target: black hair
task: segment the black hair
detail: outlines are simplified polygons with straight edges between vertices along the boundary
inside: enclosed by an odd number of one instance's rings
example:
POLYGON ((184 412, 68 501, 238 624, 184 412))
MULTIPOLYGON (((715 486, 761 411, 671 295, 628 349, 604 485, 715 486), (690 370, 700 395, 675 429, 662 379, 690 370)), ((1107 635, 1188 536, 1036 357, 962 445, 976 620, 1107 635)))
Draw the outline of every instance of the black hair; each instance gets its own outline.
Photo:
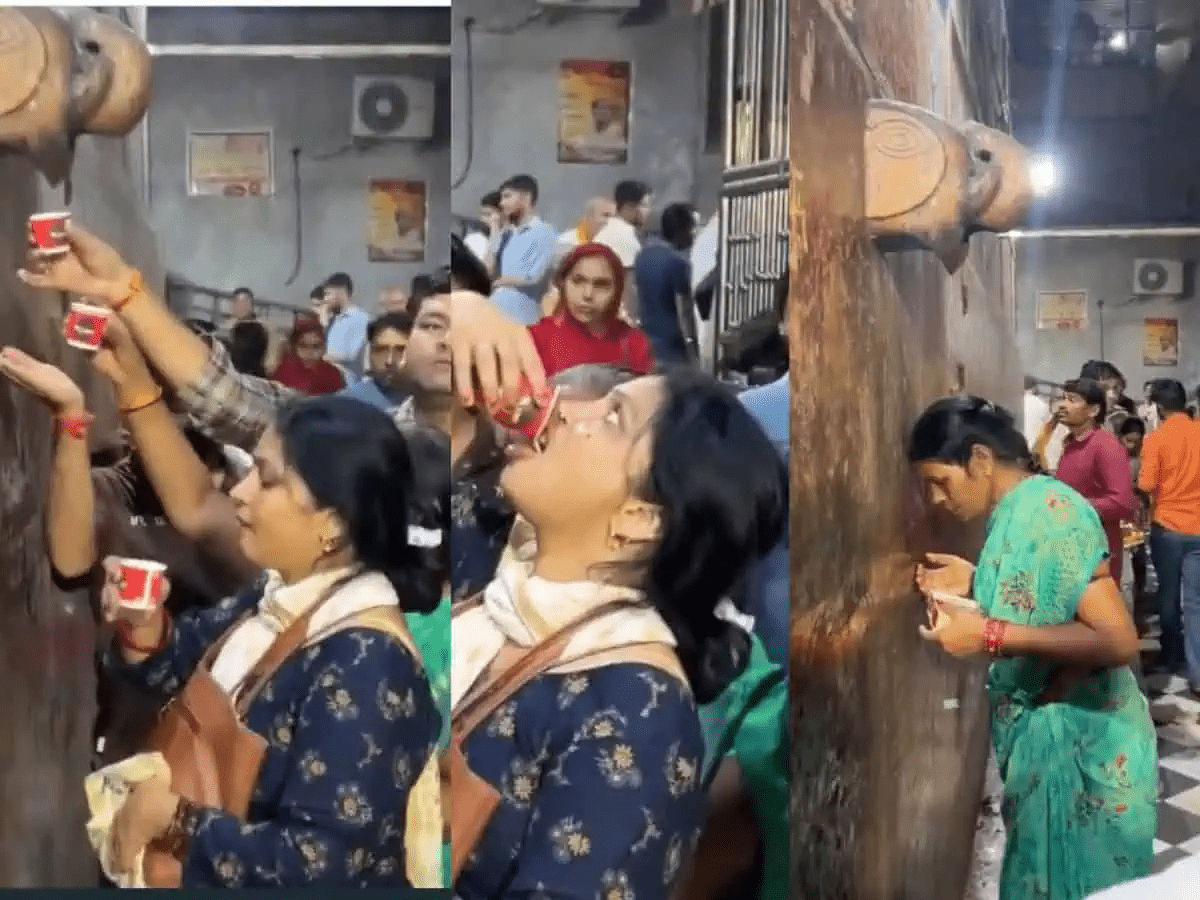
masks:
POLYGON ((367 330, 367 337, 368 343, 372 343, 379 332, 386 329, 392 329, 407 335, 411 333, 413 322, 412 316, 406 311, 393 311, 382 314, 369 323, 367 330))
POLYGON ((943 462, 963 467, 971 460, 971 452, 977 446, 986 446, 998 460, 1036 472, 1037 467, 1024 436, 1018 429, 1012 413, 982 398, 958 394, 935 402, 921 414, 908 437, 908 462, 943 462))
POLYGON ((337 272, 329 276, 325 283, 325 287, 341 288, 345 290, 348 295, 353 295, 354 288, 352 280, 349 275, 343 272, 337 272))
POLYGON ((1097 411, 1093 417, 1096 424, 1103 423, 1108 412, 1106 392, 1099 382, 1091 378, 1083 377, 1068 381, 1063 385, 1063 392, 1075 395, 1083 399, 1088 406, 1097 406, 1097 411))
POLYGON ((473 291, 487 296, 491 293, 492 280, 485 264, 469 249, 461 238, 452 234, 450 264, 448 274, 452 288, 473 291))
POLYGON ((1187 408, 1187 395, 1183 386, 1178 380, 1170 379, 1156 379, 1151 391, 1150 400, 1168 413, 1184 412, 1187 408))
POLYGON ((1127 434, 1133 434, 1146 435, 1146 427, 1145 423, 1141 418, 1134 416, 1130 416, 1123 421, 1118 429, 1118 435, 1123 436, 1127 434))
POLYGON ((1096 381, 1113 380, 1120 381, 1123 386, 1126 382, 1124 376, 1112 363, 1102 360, 1089 360, 1083 364, 1080 371, 1079 378, 1089 378, 1096 381))
MULTIPOLYGON (((166 514, 137 448, 130 448, 128 454, 116 461, 112 467, 119 475, 131 509, 139 515, 149 518, 164 518, 166 514)), ((228 463, 221 445, 203 433, 191 427, 181 427, 183 436, 202 463, 209 472, 228 472, 228 463)))
POLYGON ((784 273, 775 281, 774 296, 775 312, 779 322, 784 323, 786 319, 790 293, 790 271, 785 269, 784 273))
POLYGON ((212 322, 197 318, 188 318, 186 323, 190 330, 195 334, 202 337, 213 335, 217 327, 212 322))
POLYGON ((403 610, 427 613, 438 607, 443 587, 436 572, 430 569, 424 550, 410 543, 409 526, 429 527, 438 521, 437 505, 441 498, 426 496, 415 474, 413 458, 407 441, 390 416, 369 404, 344 396, 328 395, 296 399, 282 406, 275 422, 286 460, 303 481, 318 505, 336 512, 346 529, 346 536, 358 563, 368 570, 383 573, 395 588, 403 610))
POLYGON ((229 344, 230 360, 237 372, 258 377, 265 377, 265 361, 269 343, 268 331, 260 322, 254 321, 236 322, 230 331, 229 344))
POLYGON ((480 205, 481 207, 500 210, 501 195, 501 191, 490 191, 481 198, 480 205))
POLYGON ((649 186, 644 182, 633 180, 624 180, 616 184, 614 191, 614 201, 618 209, 627 205, 637 205, 643 202, 651 192, 649 186))
POLYGON ((537 181, 533 176, 526 174, 518 174, 510 177, 501 185, 500 191, 508 190, 529 195, 532 202, 536 204, 539 194, 539 186, 537 181))
POLYGON ((310 292, 310 299, 324 300, 325 286, 322 284, 313 288, 310 292))
POLYGON ((698 704, 710 702, 739 674, 748 658, 749 635, 715 614, 719 601, 729 596, 751 564, 771 550, 784 535, 788 503, 788 480, 783 460, 758 423, 731 391, 706 374, 684 368, 668 371, 664 376, 665 398, 652 427, 652 454, 648 474, 638 493, 661 508, 661 535, 648 559, 641 587, 675 634, 679 656, 698 704))
POLYGON ((452 488, 449 439, 444 432, 415 422, 405 422, 399 427, 407 442, 417 488, 421 496, 428 498, 428 516, 422 527, 432 531, 441 531, 441 542, 435 547, 421 548, 427 564, 441 585, 447 583, 451 576, 450 517, 450 499, 452 488))
POLYGON ((244 294, 250 297, 252 301, 255 299, 255 295, 251 289, 245 286, 241 286, 234 289, 231 296, 236 298, 239 295, 244 294))
POLYGON ((1034 471, 1036 467, 1025 439, 1016 426, 1014 418, 1008 411, 979 397, 964 395, 954 395, 936 401, 923 412, 911 429, 907 451, 908 460, 911 464, 933 461, 966 467, 974 447, 978 445, 987 447, 998 460, 1034 471))
POLYGON ((678 203, 668 205, 663 211, 661 218, 661 234, 666 241, 677 247, 686 247, 695 231, 695 208, 690 204, 678 203))

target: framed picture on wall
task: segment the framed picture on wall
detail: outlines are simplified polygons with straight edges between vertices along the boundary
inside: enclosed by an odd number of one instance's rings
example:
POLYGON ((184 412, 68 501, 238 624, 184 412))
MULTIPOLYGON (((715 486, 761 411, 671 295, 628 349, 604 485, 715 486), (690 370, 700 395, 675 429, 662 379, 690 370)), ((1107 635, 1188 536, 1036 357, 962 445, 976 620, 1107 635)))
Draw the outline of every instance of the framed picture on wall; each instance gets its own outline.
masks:
POLYGON ((1038 296, 1036 325, 1038 329, 1081 330, 1088 326, 1088 295, 1086 291, 1078 290, 1069 291, 1042 291, 1038 296))
POLYGON ((1145 318, 1144 323, 1144 341, 1143 364, 1148 367, 1173 367, 1179 364, 1179 333, 1178 320, 1174 318, 1145 318))
POLYGON ((560 61, 559 72, 558 145, 558 163, 623 164, 628 162, 630 141, 632 86, 632 64, 627 61, 607 61, 573 59, 560 61))
POLYGON ((427 187, 424 181, 393 179, 371 179, 368 184, 369 217, 368 224, 367 257, 369 262, 419 262, 425 260, 428 219, 427 187))
POLYGON ((229 197, 233 198, 267 196, 274 194, 273 133, 270 129, 241 129, 237 130, 191 130, 188 135, 187 156, 187 196, 229 197))

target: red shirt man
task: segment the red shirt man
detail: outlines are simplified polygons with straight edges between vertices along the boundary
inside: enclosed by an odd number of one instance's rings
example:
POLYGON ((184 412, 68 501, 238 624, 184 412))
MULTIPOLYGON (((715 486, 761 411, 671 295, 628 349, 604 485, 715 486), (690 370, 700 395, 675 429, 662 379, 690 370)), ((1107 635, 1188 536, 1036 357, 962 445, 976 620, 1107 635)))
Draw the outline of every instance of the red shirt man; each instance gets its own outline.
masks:
POLYGON ((1056 416, 1068 431, 1056 473, 1057 477, 1089 500, 1097 511, 1108 540, 1111 572, 1119 588, 1121 584, 1124 547, 1120 522, 1135 519, 1138 509, 1138 502, 1134 493, 1128 455, 1115 435, 1102 427, 1106 405, 1104 392, 1099 383, 1090 379, 1080 379, 1064 385, 1064 396, 1057 406, 1056 416))

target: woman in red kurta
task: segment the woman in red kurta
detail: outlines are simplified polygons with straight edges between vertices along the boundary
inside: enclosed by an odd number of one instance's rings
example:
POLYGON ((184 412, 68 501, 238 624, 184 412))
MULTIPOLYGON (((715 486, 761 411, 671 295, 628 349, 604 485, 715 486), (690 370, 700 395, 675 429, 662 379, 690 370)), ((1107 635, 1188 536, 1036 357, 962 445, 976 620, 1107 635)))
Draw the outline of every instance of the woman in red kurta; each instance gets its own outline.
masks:
POLYGON ((616 364, 642 375, 651 373, 654 369, 650 342, 644 332, 625 323, 618 318, 626 271, 615 253, 605 245, 587 243, 574 248, 562 262, 556 281, 560 301, 554 312, 531 327, 530 332, 548 377, 583 364, 616 364))
POLYGON ((287 348, 272 378, 279 383, 308 395, 329 394, 338 392, 345 386, 342 374, 338 368, 322 358, 325 350, 325 334, 320 324, 313 317, 297 317, 287 348))

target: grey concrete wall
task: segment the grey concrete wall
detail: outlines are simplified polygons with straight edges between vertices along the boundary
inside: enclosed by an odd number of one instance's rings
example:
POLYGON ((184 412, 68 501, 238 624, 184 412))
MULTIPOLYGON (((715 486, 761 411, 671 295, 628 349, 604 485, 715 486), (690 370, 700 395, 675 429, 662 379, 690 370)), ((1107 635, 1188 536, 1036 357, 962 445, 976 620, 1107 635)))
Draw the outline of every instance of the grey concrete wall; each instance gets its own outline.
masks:
POLYGON ((657 209, 670 202, 693 201, 708 213, 714 212, 719 185, 719 159, 703 153, 708 38, 703 16, 669 17, 643 27, 617 28, 618 16, 604 13, 572 14, 553 26, 540 20, 510 33, 496 33, 528 18, 535 6, 526 0, 498 4, 490 0, 456 0, 451 7, 455 25, 453 36, 453 175, 457 181, 466 168, 465 181, 452 192, 453 210, 460 215, 475 216, 479 198, 511 174, 530 173, 540 181, 542 216, 564 229, 578 221, 588 197, 610 194, 616 182, 630 177, 647 181, 655 189, 657 209), (564 57, 632 61, 633 105, 629 165, 565 165, 557 163, 557 70, 564 57), (476 18, 473 40, 473 76, 468 86, 463 20, 476 18), (465 112, 468 89, 473 94, 473 157, 466 159, 468 120, 465 112))
POLYGON ((1157 377, 1179 378, 1190 389, 1200 382, 1200 299, 1133 298, 1133 261, 1140 258, 1200 259, 1200 238, 1137 238, 1054 238, 1018 241, 1016 259, 1018 345, 1026 374, 1057 381, 1077 376, 1081 364, 1089 359, 1104 358, 1113 362, 1127 378, 1131 397, 1140 398, 1142 382, 1157 377), (1036 326, 1036 304, 1039 291, 1086 290, 1089 296, 1088 328, 1077 331, 1038 330, 1036 326), (1175 367, 1146 367, 1143 363, 1143 322, 1146 317, 1173 317, 1179 319, 1180 337, 1179 365, 1175 367))
POLYGON ((449 63, 445 60, 336 60, 162 58, 156 61, 154 94, 148 120, 150 133, 150 209, 167 269, 202 285, 229 290, 244 283, 264 298, 307 306, 310 288, 333 271, 347 271, 356 282, 358 301, 367 310, 375 309, 380 289, 446 262, 448 233, 449 153, 445 112, 438 124, 441 139, 430 142, 383 141, 367 151, 351 148, 352 77, 373 74, 423 75, 439 81, 439 98, 448 102, 449 63), (273 128, 276 194, 261 198, 195 198, 186 194, 186 152, 188 129, 256 128, 273 128), (367 182, 373 177, 425 180, 430 201, 426 261, 410 264, 370 263, 365 255, 368 220, 367 182), (291 150, 299 146, 303 243, 300 272, 290 287, 286 284, 296 260, 294 189, 291 150))

